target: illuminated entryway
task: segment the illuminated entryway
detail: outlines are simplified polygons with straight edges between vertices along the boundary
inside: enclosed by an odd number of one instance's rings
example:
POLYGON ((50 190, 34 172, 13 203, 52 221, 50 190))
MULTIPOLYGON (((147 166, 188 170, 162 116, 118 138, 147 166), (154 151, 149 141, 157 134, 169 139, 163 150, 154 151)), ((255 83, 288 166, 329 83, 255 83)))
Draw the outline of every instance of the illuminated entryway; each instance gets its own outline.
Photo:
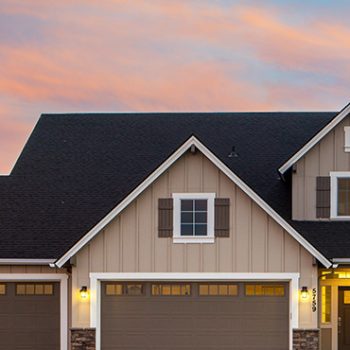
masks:
POLYGON ((331 270, 322 270, 320 276, 320 304, 321 302, 320 315, 321 341, 322 350, 350 350, 350 269, 335 269, 331 270))

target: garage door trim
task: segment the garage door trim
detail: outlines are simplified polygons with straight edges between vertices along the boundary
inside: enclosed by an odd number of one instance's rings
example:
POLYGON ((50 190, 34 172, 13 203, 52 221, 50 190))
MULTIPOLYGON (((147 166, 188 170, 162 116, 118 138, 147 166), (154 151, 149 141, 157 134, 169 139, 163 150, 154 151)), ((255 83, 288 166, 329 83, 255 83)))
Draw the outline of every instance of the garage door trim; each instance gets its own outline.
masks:
POLYGON ((60 350, 68 350, 68 286, 68 276, 64 274, 32 274, 28 273, 22 274, 16 274, 2 273, 0 276, 0 282, 24 282, 28 281, 35 282, 60 282, 60 350))
POLYGON ((273 282, 289 282, 290 289, 289 292, 289 308, 290 312, 289 333, 289 348, 292 350, 292 330, 299 327, 298 293, 300 273, 90 273, 90 327, 96 329, 96 350, 101 350, 101 282, 104 281, 190 281, 194 282, 205 281, 209 282, 220 281, 234 281, 241 282, 250 281, 273 282))

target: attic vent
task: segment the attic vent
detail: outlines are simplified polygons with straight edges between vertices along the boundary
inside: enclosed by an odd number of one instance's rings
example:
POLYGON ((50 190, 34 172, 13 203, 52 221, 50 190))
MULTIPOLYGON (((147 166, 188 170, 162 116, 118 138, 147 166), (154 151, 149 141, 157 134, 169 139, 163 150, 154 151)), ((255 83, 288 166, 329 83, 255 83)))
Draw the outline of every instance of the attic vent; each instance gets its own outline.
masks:
POLYGON ((236 152, 235 147, 236 146, 232 146, 231 152, 228 154, 229 159, 230 158, 235 158, 239 156, 240 155, 236 152))

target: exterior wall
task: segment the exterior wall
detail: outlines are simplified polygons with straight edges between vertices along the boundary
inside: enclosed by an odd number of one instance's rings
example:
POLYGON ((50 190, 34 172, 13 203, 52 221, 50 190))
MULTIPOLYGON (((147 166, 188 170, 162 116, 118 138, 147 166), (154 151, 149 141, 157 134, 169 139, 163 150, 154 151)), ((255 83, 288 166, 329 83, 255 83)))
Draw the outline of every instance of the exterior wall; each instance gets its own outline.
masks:
POLYGON ((301 159, 295 165, 296 172, 293 172, 292 179, 292 211, 293 219, 298 220, 326 220, 316 218, 316 176, 329 176, 330 171, 350 171, 350 153, 344 151, 344 146, 345 138, 344 127, 350 125, 350 117, 347 117, 335 128, 327 135, 301 159))
MULTIPOLYGON (((90 327, 89 302, 79 300, 79 289, 84 285, 89 286, 89 272, 301 272, 300 286, 306 285, 310 290, 317 287, 317 267, 313 265, 313 257, 245 194, 238 188, 204 156, 197 153, 196 155, 186 154, 180 159, 152 185, 147 189, 98 235, 76 255, 76 265, 72 270, 73 295, 72 300, 73 309, 72 326, 79 328, 90 327), (218 197, 230 197, 230 238, 217 238, 214 244, 174 244, 171 238, 157 238, 157 198, 171 197, 173 192, 215 192, 218 197)), ((299 327, 304 328, 317 328, 317 313, 311 311, 311 301, 300 304, 300 318, 299 327)))

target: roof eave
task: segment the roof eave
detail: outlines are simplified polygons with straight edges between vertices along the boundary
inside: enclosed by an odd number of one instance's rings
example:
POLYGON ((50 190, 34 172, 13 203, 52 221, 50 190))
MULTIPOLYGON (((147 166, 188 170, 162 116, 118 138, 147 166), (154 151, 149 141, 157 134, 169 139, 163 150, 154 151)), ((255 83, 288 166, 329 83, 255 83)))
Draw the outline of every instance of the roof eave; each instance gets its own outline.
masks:
POLYGON ((350 102, 322 129, 313 137, 300 149, 290 158, 278 169, 279 173, 282 175, 292 166, 299 160, 312 148, 324 137, 334 128, 346 117, 350 114, 350 102))

